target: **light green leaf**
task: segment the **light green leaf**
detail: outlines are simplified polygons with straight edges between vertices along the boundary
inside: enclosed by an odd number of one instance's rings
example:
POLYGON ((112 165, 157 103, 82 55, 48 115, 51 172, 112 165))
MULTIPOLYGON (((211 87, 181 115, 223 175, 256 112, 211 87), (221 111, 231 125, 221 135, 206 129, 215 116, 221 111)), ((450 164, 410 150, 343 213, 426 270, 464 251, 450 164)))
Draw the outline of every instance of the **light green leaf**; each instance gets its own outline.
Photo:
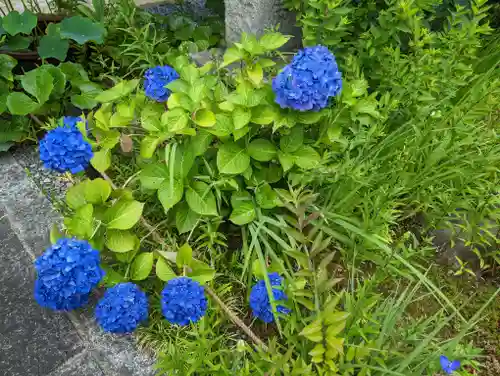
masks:
POLYGON ((171 93, 171 94, 168 99, 167 104, 167 105, 169 109, 180 108, 184 109, 189 112, 192 112, 193 110, 194 105, 192 101, 186 94, 180 93, 171 93))
POLYGON ((171 186, 170 179, 166 179, 160 186, 158 190, 158 197, 165 211, 167 211, 171 208, 181 200, 184 192, 184 187, 182 181, 177 179, 173 179, 173 186, 171 186))
POLYGON ((190 270, 187 274, 190 278, 198 282, 202 285, 214 279, 216 274, 214 269, 213 269, 207 264, 201 261, 194 259, 192 259, 190 266, 190 270))
POLYGON ((176 211, 175 220, 177 231, 181 234, 191 231, 196 225, 200 217, 200 215, 190 209, 187 203, 183 202, 176 207, 176 211))
POLYGON ((280 149, 285 153, 292 153, 298 150, 303 144, 303 127, 299 125, 291 129, 289 134, 284 136, 280 138, 280 149))
POLYGON ((45 103, 48 99, 54 87, 54 81, 51 74, 47 70, 39 68, 28 72, 21 79, 21 84, 24 90, 35 97, 38 101, 41 104, 45 103))
POLYGON ((87 18, 80 16, 73 16, 75 17, 64 18, 60 25, 60 34, 62 38, 75 40, 78 44, 82 45, 89 41, 92 41, 98 44, 103 44, 106 30, 102 24, 96 23, 87 18))
POLYGON ((182 93, 186 94, 187 93, 189 88, 189 84, 187 82, 180 79, 178 79, 169 83, 166 87, 167 88, 173 92, 171 93, 182 93))
POLYGON ((257 62, 252 66, 248 66, 246 70, 248 76, 251 82, 256 86, 260 85, 263 79, 263 70, 260 64, 257 62))
POLYGON ((145 129, 151 132, 158 132, 163 129, 160 119, 161 119, 162 115, 165 111, 164 106, 158 103, 148 103, 143 109, 141 113, 141 126, 145 129))
POLYGON ((44 59, 53 58, 58 59, 56 60, 65 61, 69 47, 69 41, 64 39, 57 35, 55 36, 44 35, 40 40, 39 45, 37 50, 40 57, 44 59))
POLYGON ((202 130, 200 130, 200 132, 195 136, 190 139, 189 143, 189 147, 192 151, 192 153, 196 156, 200 156, 204 154, 206 152, 213 140, 213 136, 207 132, 202 130))
POLYGON ((237 225, 242 225, 247 224, 253 221, 256 216, 255 207, 252 200, 251 196, 248 192, 244 191, 234 192, 231 197, 231 201, 232 211, 230 217, 230 221, 237 225))
POLYGON ((280 33, 276 32, 270 32, 272 33, 267 33, 262 36, 259 41, 260 46, 265 50, 269 51, 273 51, 281 47, 288 42, 288 40, 292 37, 290 36, 286 36, 280 33))
POLYGON ((168 111, 164 113, 161 117, 161 122, 162 126, 166 126, 170 132, 175 133, 187 127, 189 120, 188 114, 186 113, 184 109, 178 107, 168 111))
POLYGON ((92 234, 93 210, 93 206, 90 204, 85 204, 77 209, 75 213, 71 218, 69 222, 65 222, 66 227, 71 235, 83 238, 89 238, 92 234))
POLYGON ((295 158, 294 156, 290 154, 284 153, 282 151, 278 151, 277 156, 278 154, 278 159, 282 167, 285 172, 292 168, 295 163, 295 158))
POLYGON ((148 189, 152 189, 157 190, 165 180, 169 178, 169 173, 168 168, 163 164, 155 163, 146 166, 139 174, 139 179, 143 188, 148 189))
POLYGON ((300 112, 298 116, 298 122, 304 124, 314 124, 318 122, 325 113, 326 112, 317 112, 310 111, 306 112, 300 112))
POLYGON ((93 167, 98 171, 100 172, 104 172, 110 167, 111 163, 111 151, 107 149, 102 149, 102 150, 95 152, 90 162, 93 167))
POLYGON ((17 61, 15 59, 10 56, 6 54, 0 54, 0 77, 4 78, 8 81, 13 81, 13 76, 12 72, 13 68, 17 65, 17 61))
POLYGON ((153 155, 160 142, 162 142, 162 138, 161 137, 153 136, 146 136, 141 140, 140 149, 140 156, 143 158, 148 159, 152 158, 153 155))
POLYGON ((3 17, 2 26, 5 31, 12 36, 16 35, 20 33, 28 35, 33 31, 37 24, 37 16, 28 10, 26 10, 21 14, 16 11, 10 11, 7 15, 3 17))
POLYGON ((114 252, 121 253, 127 252, 135 249, 136 244, 139 240, 136 235, 132 234, 130 231, 116 230, 108 230, 106 233, 106 242, 105 244, 107 248, 114 252))
POLYGON ((295 164, 299 167, 306 170, 308 169, 312 169, 316 167, 320 164, 321 160, 320 156, 313 147, 304 145, 302 146, 293 154, 295 158, 295 164))
POLYGON ((221 66, 221 68, 229 65, 244 58, 244 51, 242 51, 235 47, 231 47, 226 50, 223 57, 223 62, 221 66))
POLYGON ((126 96, 133 92, 136 88, 139 83, 140 79, 135 79, 127 81, 125 80, 120 82, 116 85, 110 89, 103 92, 96 96, 95 100, 99 102, 104 103, 111 102, 126 96))
POLYGON ((143 280, 147 278, 150 274, 152 270, 154 259, 153 253, 149 252, 145 252, 137 255, 131 265, 130 276, 132 280, 143 280))
POLYGON ((272 142, 268 140, 260 138, 262 139, 254 139, 249 145, 247 150, 250 156, 255 160, 263 162, 272 160, 276 155, 276 148, 272 142))
POLYGON ((98 178, 93 180, 87 181, 85 185, 85 200, 90 203, 95 204, 101 204, 105 202, 109 197, 112 189, 110 183, 101 178, 98 178))
POLYGON ((88 203, 85 197, 86 186, 89 180, 86 180, 69 188, 66 193, 66 203, 71 209, 75 210, 84 205, 88 203))
POLYGON ((186 200, 191 210, 201 215, 214 216, 218 215, 217 207, 215 197, 211 190, 209 185, 205 183, 199 181, 195 181, 186 191, 186 200))
POLYGON ((36 111, 41 105, 34 101, 24 93, 17 92, 13 92, 8 95, 6 103, 7 103, 7 107, 9 111, 12 115, 19 115, 23 116, 36 111))
POLYGON ((199 109, 199 110, 195 112, 193 119, 194 122, 198 125, 204 127, 213 127, 216 123, 216 119, 215 115, 212 111, 205 109, 199 109))
POLYGON ((234 131, 233 133, 234 141, 236 141, 240 139, 246 135, 250 130, 250 127, 248 126, 246 126, 242 128, 234 131))
POLYGON ((259 106, 252 108, 252 116, 251 121, 256 124, 267 125, 271 123, 275 120, 277 116, 277 112, 275 110, 273 106, 267 105, 259 105, 259 106))
POLYGON ((134 200, 130 200, 120 199, 114 203, 112 207, 111 207, 106 210, 105 217, 107 221, 107 227, 110 229, 115 229, 126 230, 132 228, 139 220, 142 214, 144 204, 134 200))
POLYGON ((236 130, 240 129, 244 127, 249 123, 252 116, 252 114, 250 110, 246 108, 240 107, 236 107, 232 113, 232 116, 234 127, 236 130))
POLYGON ((50 64, 44 64, 37 69, 39 69, 47 71, 52 77, 53 79, 53 84, 54 86, 53 93, 57 93, 57 94, 61 95, 64 93, 66 85, 66 77, 65 75, 60 68, 50 64))
POLYGON ((186 243, 180 247, 177 252, 176 263, 179 268, 186 266, 184 265, 189 266, 192 260, 192 252, 193 254, 192 248, 188 245, 190 244, 186 243))
POLYGON ((159 279, 165 282, 169 282, 168 281, 177 277, 176 273, 172 270, 168 263, 163 257, 159 257, 156 264, 156 274, 159 279))
POLYGON ((246 170, 250 164, 250 158, 246 151, 235 143, 226 143, 221 145, 218 151, 217 156, 217 166, 220 173, 227 174, 239 174, 246 170))
POLYGON ((188 175, 194 163, 196 157, 194 154, 194 150, 188 145, 178 145, 176 151, 175 155, 174 168, 174 176, 179 177, 177 178, 184 179, 188 175))
POLYGON ((277 206, 279 206, 281 202, 277 194, 271 187, 268 183, 264 183, 257 188, 255 192, 256 201, 259 206, 264 209, 271 209, 277 206))
POLYGON ((216 122, 215 126, 206 129, 206 131, 218 137, 222 137, 229 136, 234 130, 234 126, 231 117, 225 114, 216 114, 216 122))

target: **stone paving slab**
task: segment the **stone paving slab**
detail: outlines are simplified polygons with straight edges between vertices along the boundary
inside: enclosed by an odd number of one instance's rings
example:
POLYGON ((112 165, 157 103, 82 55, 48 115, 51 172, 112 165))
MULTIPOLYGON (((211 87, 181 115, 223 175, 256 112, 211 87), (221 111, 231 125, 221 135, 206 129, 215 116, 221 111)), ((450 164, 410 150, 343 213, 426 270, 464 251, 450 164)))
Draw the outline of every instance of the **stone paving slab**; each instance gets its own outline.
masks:
POLYGON ((48 200, 28 177, 25 170, 10 154, 0 152, 0 376, 153 376, 155 373, 153 369, 154 359, 139 351, 132 336, 116 336, 104 333, 93 320, 93 303, 84 309, 65 314, 43 309, 36 304, 33 297, 33 285, 35 274, 32 262, 49 244, 49 230, 53 223, 61 221, 61 217, 53 208, 48 200))

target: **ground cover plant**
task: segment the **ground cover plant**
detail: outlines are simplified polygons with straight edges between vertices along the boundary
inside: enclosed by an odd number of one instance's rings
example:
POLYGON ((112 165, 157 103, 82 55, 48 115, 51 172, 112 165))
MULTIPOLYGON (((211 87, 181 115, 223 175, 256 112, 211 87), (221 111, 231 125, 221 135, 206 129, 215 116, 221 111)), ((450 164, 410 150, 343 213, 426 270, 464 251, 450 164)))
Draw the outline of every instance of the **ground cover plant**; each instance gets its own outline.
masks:
MULTIPOLYGON (((489 372, 475 331, 494 332, 489 316, 499 304, 497 289, 487 289, 487 294, 474 297, 474 288, 455 293, 455 281, 494 283, 499 259, 497 247, 498 126, 500 94, 500 42, 488 23, 488 6, 481 0, 463 5, 433 1, 311 1, 287 3, 297 11, 306 46, 289 57, 279 50, 291 38, 272 30, 259 37, 243 34, 241 40, 204 65, 197 65, 176 41, 165 51, 149 38, 151 29, 130 26, 116 40, 135 34, 146 39, 133 48, 120 44, 135 59, 106 74, 114 83, 87 96, 94 103, 84 113, 41 121, 35 112, 28 111, 48 131, 40 141, 40 158, 47 168, 74 176, 75 184, 67 192, 64 208, 64 227, 51 230, 52 244, 36 262, 35 298, 43 307, 59 310, 79 309, 97 287, 106 289, 95 310, 96 321, 106 331, 119 334, 136 331, 140 343, 158 353, 158 374, 201 375, 472 375, 489 372), (101 176, 90 180, 82 173, 92 167, 101 176), (436 256, 437 234, 448 235, 436 256)), ((45 64, 26 75, 47 69, 45 64)), ((102 62, 111 57, 102 52, 102 62)))

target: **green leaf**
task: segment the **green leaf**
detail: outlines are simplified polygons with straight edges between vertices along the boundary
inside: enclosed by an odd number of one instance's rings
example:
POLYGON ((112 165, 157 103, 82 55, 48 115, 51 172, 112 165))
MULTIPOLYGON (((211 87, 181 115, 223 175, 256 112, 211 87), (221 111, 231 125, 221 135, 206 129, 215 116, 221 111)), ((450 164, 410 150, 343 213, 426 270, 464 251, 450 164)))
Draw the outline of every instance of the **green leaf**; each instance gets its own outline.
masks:
POLYGON ((176 207, 176 211, 175 220, 177 231, 181 234, 191 231, 196 225, 200 217, 200 215, 190 209, 187 203, 183 202, 176 207))
POLYGON ((135 249, 136 244, 139 240, 136 235, 132 234, 130 231, 118 230, 108 230, 106 233, 106 242, 105 244, 107 248, 114 252, 121 253, 127 252, 135 249))
POLYGON ((158 190, 158 197, 165 211, 166 212, 181 200, 184 192, 184 187, 182 181, 177 179, 173 179, 173 187, 169 179, 166 179, 160 186, 158 190))
POLYGON ((97 136, 98 140, 98 144, 102 149, 103 150, 108 150, 108 154, 110 154, 110 149, 111 149, 119 143, 121 134, 116 130, 103 131, 99 129, 95 131, 95 136, 97 136))
POLYGON ((66 227, 71 235, 83 238, 88 238, 92 235, 93 225, 92 227, 93 217, 93 206, 89 203, 78 208, 75 213, 71 218, 69 222, 65 222, 66 227))
POLYGON ((303 144, 304 135, 303 128, 299 125, 291 129, 289 134, 284 136, 280 138, 280 149, 285 153, 292 153, 298 150, 303 144))
POLYGON ((124 81, 126 80, 120 82, 112 88, 103 92, 96 96, 95 100, 99 102, 104 103, 111 102, 126 96, 133 92, 136 88, 140 81, 139 79, 132 79, 134 80, 124 81))
POLYGON ((102 149, 102 150, 95 152, 90 162, 93 167, 99 172, 105 172, 111 165, 111 151, 107 149, 102 149))
POLYGON ((325 113, 326 112, 317 112, 309 111, 307 112, 300 112, 298 116, 298 121, 299 123, 308 124, 314 124, 318 122, 325 113))
POLYGON ((255 35, 246 33, 247 32, 243 32, 241 38, 241 44, 244 49, 249 53, 252 55, 257 55, 262 53, 263 51, 256 38, 255 35))
POLYGON ((304 145, 302 146, 293 154, 295 158, 295 164, 299 167, 306 170, 315 168, 320 164, 321 160, 320 156, 313 147, 304 145))
POLYGON ((172 279, 177 278, 176 274, 169 265, 167 261, 162 257, 159 257, 156 264, 156 274, 159 279, 165 282, 167 282, 172 279))
POLYGON ((204 127, 213 127, 216 123, 216 119, 215 115, 212 111, 205 109, 198 109, 200 110, 196 111, 193 117, 193 121, 198 125, 204 127))
POLYGON ((244 191, 234 192, 231 197, 231 201, 232 211, 230 217, 230 221, 237 225, 242 225, 247 224, 253 221, 256 216, 255 207, 252 200, 251 196, 248 192, 244 191))
POLYGON ((205 131, 201 130, 198 134, 190 139, 189 143, 189 147, 195 156, 201 156, 206 152, 213 140, 213 136, 205 131))
POLYGON ((66 58, 69 47, 69 40, 62 39, 58 36, 54 36, 44 35, 40 40, 39 45, 37 50, 39 55, 42 59, 54 58, 63 62, 66 58))
POLYGON ((184 109, 187 111, 192 112, 193 110, 194 105, 191 99, 185 94, 181 93, 177 93, 173 92, 169 97, 167 103, 167 105, 169 109, 180 108, 184 109))
POLYGON ((93 180, 87 181, 85 185, 85 199, 88 203, 97 204, 102 204, 109 198, 112 189, 110 183, 105 180, 101 178, 98 178, 93 180))
POLYGON ((3 17, 2 27, 7 33, 13 36, 20 33, 28 35, 33 31, 37 24, 37 16, 28 10, 26 10, 21 14, 16 11, 10 11, 7 15, 3 17))
POLYGON ((214 279, 216 274, 214 269, 207 264, 194 258, 191 262, 190 267, 191 270, 187 273, 188 277, 198 282, 202 285, 214 279))
POLYGON ((34 101, 24 93, 17 92, 13 92, 8 95, 7 100, 7 107, 9 111, 12 115, 19 115, 23 116, 36 111, 41 105, 34 101))
POLYGON ((282 167, 285 172, 292 168, 295 163, 295 156, 278 151, 278 159, 282 167))
POLYGON ((22 76, 21 80, 21 84, 24 90, 35 97, 38 101, 41 104, 45 103, 48 99, 54 87, 54 81, 52 75, 45 69, 36 69, 29 72, 22 76))
POLYGON ((105 217, 107 221, 107 227, 110 229, 115 229, 126 230, 132 228, 139 220, 142 214, 144 204, 134 200, 128 200, 120 199, 114 203, 112 207, 111 207, 106 210, 105 217))
POLYGON ((174 168, 174 176, 179 177, 177 178, 184 179, 188 175, 194 163, 196 157, 194 154, 194 150, 188 145, 178 145, 176 151, 175 155, 174 168))
POLYGON ((209 185, 205 183, 199 181, 195 181, 186 191, 186 200, 191 210, 201 215, 214 216, 218 215, 217 207, 215 197, 211 190, 209 185))
POLYGON ((186 243, 180 247, 177 252, 176 263, 179 268, 186 266, 184 265, 189 266, 192 260, 192 252, 193 254, 192 248, 188 245, 190 244, 186 243))
POLYGON ((86 186, 88 182, 87 179, 81 183, 75 185, 71 187, 67 190, 65 198, 67 204, 71 209, 75 210, 84 205, 88 203, 85 197, 86 186))
POLYGON ((236 130, 240 129, 244 127, 249 123, 252 116, 252 114, 250 110, 246 108, 241 107, 237 107, 232 111, 232 116, 234 127, 236 130))
POLYGON ((267 125, 273 122, 277 116, 277 114, 273 106, 267 105, 259 105, 259 106, 252 108, 252 116, 251 121, 256 124, 263 125, 267 125))
POLYGON ((161 185, 169 176, 169 172, 167 167, 163 164, 156 163, 148 165, 141 171, 139 175, 139 179, 143 188, 148 189, 152 189, 157 190, 161 185))
POLYGON ((61 95, 64 93, 66 85, 66 77, 65 75, 60 68, 50 64, 44 64, 37 69, 39 69, 47 71, 52 77, 54 86, 53 93, 57 93, 57 94, 61 95))
POLYGON ((175 108, 164 113, 161 117, 161 122, 162 126, 167 126, 169 131, 175 133, 187 127, 189 120, 188 116, 184 109, 180 108, 175 108))
POLYGON ((250 158, 246 151, 235 143, 226 143, 221 145, 218 151, 217 156, 217 166, 220 173, 227 174, 240 174, 246 170, 250 164, 250 158))
POLYGON ((2 46, 2 50, 9 51, 17 51, 28 50, 34 38, 30 37, 24 37, 20 35, 16 35, 9 38, 6 43, 2 46))
POLYGON ((222 137, 229 136, 234 130, 234 126, 231 117, 225 114, 216 114, 216 122, 215 126, 206 129, 206 131, 218 137, 222 137))
POLYGON ((148 103, 143 109, 141 113, 141 126, 145 129, 151 132, 157 132, 162 131, 163 127, 160 120, 165 110, 161 104, 157 103, 148 103))
POLYGON ((62 38, 75 40, 78 44, 82 45, 89 41, 93 41, 101 45, 104 41, 104 37, 106 30, 102 24, 96 23, 87 18, 80 16, 73 16, 75 17, 65 18, 60 24, 60 34, 62 38))
POLYGON ((153 155, 159 143, 163 141, 163 137, 151 136, 146 136, 141 140, 140 149, 140 156, 143 158, 148 159, 152 158, 153 155))
POLYGON ((276 148, 273 143, 268 140, 264 139, 254 139, 249 145, 247 149, 250 156, 255 160, 263 162, 272 160, 276 155, 276 148))
POLYGON ((84 93, 80 94, 76 94, 72 95, 70 99, 72 104, 78 108, 81 109, 91 109, 97 106, 98 102, 94 99, 96 95, 97 94, 91 93, 84 93))
POLYGON ((258 62, 252 66, 247 67, 246 71, 249 78, 252 83, 256 86, 260 85, 262 83, 263 77, 263 70, 260 64, 258 62))
POLYGON ((270 32, 272 33, 267 33, 262 36, 259 41, 260 46, 265 50, 269 51, 273 51, 281 47, 288 42, 288 40, 292 37, 290 36, 286 36, 280 33, 276 32, 270 32))
POLYGON ((50 231, 50 240, 51 244, 55 244, 58 240, 64 237, 64 235, 59 229, 57 224, 53 224, 50 231))
POLYGON ((13 76, 12 72, 13 68, 17 65, 17 63, 16 59, 15 59, 10 56, 6 54, 0 54, 0 77, 4 78, 8 81, 13 81, 13 76))
POLYGON ((259 206, 264 209, 271 209, 281 204, 281 202, 277 194, 271 187, 268 183, 264 183, 257 188, 255 192, 256 201, 259 206))
POLYGON ((239 50, 235 47, 229 47, 225 52, 223 58, 223 62, 221 66, 221 68, 229 65, 244 58, 244 51, 239 50))
POLYGON ((135 257, 134 261, 132 262, 130 272, 130 276, 132 280, 143 280, 147 278, 150 274, 152 270, 154 259, 153 253, 149 252, 144 252, 146 253, 141 253, 135 257))
POLYGON ((171 93, 182 93, 186 94, 188 92, 189 88, 189 84, 181 79, 177 79, 169 83, 166 87, 167 88, 173 92, 171 93))
POLYGON ((250 130, 250 127, 248 126, 246 126, 242 128, 234 131, 233 133, 234 141, 236 141, 240 139, 246 135, 250 130))

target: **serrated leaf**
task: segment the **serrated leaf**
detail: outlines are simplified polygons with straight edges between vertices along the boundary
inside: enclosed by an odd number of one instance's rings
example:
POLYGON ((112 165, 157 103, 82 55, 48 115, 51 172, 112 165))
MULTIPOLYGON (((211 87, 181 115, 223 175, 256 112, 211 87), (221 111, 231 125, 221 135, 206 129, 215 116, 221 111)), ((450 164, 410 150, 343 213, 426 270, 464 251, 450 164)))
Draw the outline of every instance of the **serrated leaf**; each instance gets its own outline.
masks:
POLYGON ((95 204, 101 204, 105 202, 109 197, 112 189, 110 183, 101 178, 98 178, 93 180, 87 181, 84 192, 85 194, 85 200, 90 203, 95 204))
POLYGON ((281 47, 288 42, 288 41, 291 37, 290 36, 286 36, 280 33, 276 32, 270 32, 272 33, 267 33, 262 36, 259 41, 260 46, 265 50, 269 51, 273 51, 281 47))
POLYGON ((114 252, 121 253, 127 252, 135 249, 136 244, 139 240, 136 235, 132 234, 130 231, 116 230, 108 230, 106 233, 106 240, 105 244, 107 248, 114 252))
POLYGON ((250 110, 242 107, 235 107, 232 113, 232 116, 234 127, 236 130, 240 129, 244 127, 249 123, 252 116, 252 114, 250 110))
POLYGON ((215 115, 212 111, 205 109, 198 109, 193 116, 193 121, 198 125, 204 127, 213 127, 216 123, 216 119, 215 115))
POLYGON ((177 230, 181 234, 191 231, 195 227, 198 222, 200 215, 191 210, 186 202, 181 202, 176 208, 175 222, 177 230))
POLYGON ((218 215, 217 207, 215 197, 210 188, 208 184, 199 181, 195 181, 186 191, 186 200, 191 210, 201 215, 214 216, 218 215))
POLYGON ((292 168, 295 163, 295 157, 292 155, 284 153, 280 151, 278 151, 277 155, 284 172, 286 172, 290 169, 292 168))
POLYGON ((303 145, 304 135, 303 128, 299 125, 291 129, 289 134, 284 136, 280 138, 280 149, 285 153, 293 153, 299 149, 303 145))
POLYGON ((182 93, 171 93, 167 101, 167 105, 169 109, 173 109, 179 107, 184 109, 187 111, 192 112, 193 110, 194 105, 190 98, 186 94, 182 93))
POLYGON ((182 181, 174 178, 172 186, 170 179, 166 179, 160 186, 158 189, 158 197, 165 211, 167 211, 171 208, 181 200, 184 192, 184 187, 182 181))
POLYGON ((260 64, 258 62, 251 66, 247 67, 246 71, 249 78, 252 83, 256 86, 260 85, 262 83, 263 77, 263 70, 260 64))
POLYGON ((148 189, 152 189, 157 190, 161 185, 169 176, 169 172, 165 164, 154 163, 146 166, 139 174, 139 179, 143 188, 148 189))
POLYGON ((322 330, 322 324, 321 320, 317 319, 311 323, 304 328, 303 329, 299 334, 314 342, 318 342, 322 341, 323 337, 322 330))
POLYGON ((161 117, 161 125, 167 127, 169 131, 174 133, 187 127, 189 120, 187 113, 181 108, 175 108, 164 113, 161 117))
POLYGON ((156 264, 156 274, 158 278, 165 282, 167 282, 172 279, 177 278, 177 276, 168 263, 163 257, 159 257, 156 264))
POLYGON ((180 247, 177 252, 176 263, 179 268, 190 265, 192 260, 192 255, 193 251, 189 244, 187 243, 186 243, 180 247))
POLYGON ((206 131, 218 137, 222 137, 229 136, 234 130, 234 126, 231 117, 225 114, 221 114, 217 113, 216 116, 216 122, 215 126, 206 129, 206 131))
POLYGON ((229 65, 244 58, 244 52, 239 50, 235 47, 231 47, 226 50, 223 57, 223 62, 221 66, 221 68, 229 65))
POLYGON ((87 204, 86 198, 85 197, 86 185, 88 181, 83 182, 75 185, 71 187, 67 190, 65 198, 67 204, 71 209, 75 210, 84 205, 87 204))
POLYGON ((326 326, 327 325, 331 325, 335 323, 344 322, 350 316, 349 312, 336 312, 329 314, 324 318, 326 326))
POLYGON ((206 152, 213 140, 213 136, 206 131, 200 130, 198 134, 190 139, 189 143, 189 147, 195 156, 201 156, 206 152))
POLYGON ((247 149, 250 156, 255 160, 263 162, 272 160, 276 155, 276 148, 273 143, 268 140, 260 138, 261 139, 254 139, 249 145, 247 149))
POLYGON ((235 143, 226 143, 221 145, 218 151, 217 156, 217 166, 220 173, 227 174, 239 174, 245 171, 249 167, 250 163, 250 158, 246 151, 235 143))
POLYGON ((75 40, 78 44, 82 45, 89 41, 92 41, 98 44, 102 44, 104 41, 104 37, 106 30, 102 24, 96 23, 87 18, 80 16, 74 16, 62 20, 60 24, 60 34, 62 38, 75 40))
POLYGON ((190 271, 187 273, 188 277, 198 282, 202 285, 214 279, 216 273, 214 269, 213 269, 207 264, 201 261, 192 258, 190 265, 190 271))
POLYGON ((107 149, 102 149, 102 150, 95 152, 90 162, 93 167, 98 171, 101 172, 105 172, 111 165, 111 151, 107 149))
POLYGON ((99 102, 104 103, 111 102, 126 96, 133 92, 136 88, 139 83, 140 79, 132 79, 134 80, 124 81, 126 80, 120 82, 110 89, 103 92, 96 96, 95 100, 99 102))
POLYGON ((256 201, 259 206, 264 209, 271 209, 281 204, 281 202, 277 194, 271 187, 268 183, 264 183, 258 187, 255 192, 256 201))
POLYGON ((126 230, 132 228, 139 220, 142 214, 144 204, 134 200, 128 200, 120 199, 113 204, 113 206, 107 209, 105 215, 107 222, 107 227, 110 229, 117 229, 126 230))
POLYGON ((277 117, 277 113, 273 107, 269 105, 258 105, 252 109, 252 116, 251 121, 256 124, 263 125, 267 125, 272 123, 277 117))
POLYGON ((255 207, 252 200, 251 196, 248 192, 244 191, 234 192, 231 197, 231 201, 232 211, 230 217, 230 221, 237 225, 242 225, 247 224, 251 222, 255 219, 256 215, 255 207))
POLYGON ((320 164, 321 160, 320 156, 312 146, 303 145, 293 154, 295 158, 295 164, 299 167, 306 170, 316 168, 320 164))
POLYGON ((154 255, 150 251, 146 253, 142 253, 136 256, 134 260, 131 265, 130 276, 132 280, 143 280, 147 278, 150 274, 152 270, 154 259, 154 255))

